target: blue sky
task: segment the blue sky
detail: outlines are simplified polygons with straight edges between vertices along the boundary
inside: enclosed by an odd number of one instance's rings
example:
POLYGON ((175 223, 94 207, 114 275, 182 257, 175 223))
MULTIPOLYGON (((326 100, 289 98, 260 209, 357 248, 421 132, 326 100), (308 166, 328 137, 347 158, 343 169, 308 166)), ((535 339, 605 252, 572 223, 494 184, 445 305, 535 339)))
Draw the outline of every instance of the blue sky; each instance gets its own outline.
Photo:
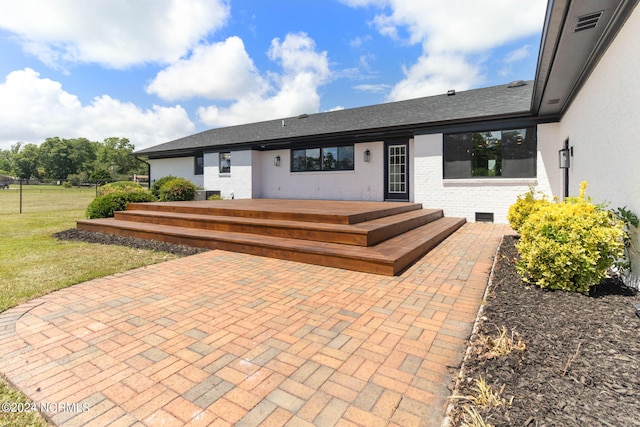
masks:
POLYGON ((6 149, 18 141, 38 144, 48 137, 102 139, 113 136, 128 138, 140 149, 215 127, 381 103, 500 84, 534 77, 546 4, 546 0, 305 0, 20 0, 0 0, 0 148, 6 149))

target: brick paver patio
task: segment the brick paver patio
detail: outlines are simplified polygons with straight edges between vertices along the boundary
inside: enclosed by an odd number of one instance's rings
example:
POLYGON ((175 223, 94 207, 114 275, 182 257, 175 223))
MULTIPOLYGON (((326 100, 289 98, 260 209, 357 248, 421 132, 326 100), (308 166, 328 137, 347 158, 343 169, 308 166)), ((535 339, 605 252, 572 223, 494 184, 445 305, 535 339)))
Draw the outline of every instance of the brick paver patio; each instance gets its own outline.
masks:
POLYGON ((45 410, 51 422, 63 426, 154 426, 158 425, 247 426, 314 426, 441 425, 454 377, 485 290, 493 258, 501 236, 511 230, 505 226, 475 223, 466 225, 398 277, 388 277, 221 251, 213 251, 86 282, 42 297, 0 314, 0 372, 45 410))

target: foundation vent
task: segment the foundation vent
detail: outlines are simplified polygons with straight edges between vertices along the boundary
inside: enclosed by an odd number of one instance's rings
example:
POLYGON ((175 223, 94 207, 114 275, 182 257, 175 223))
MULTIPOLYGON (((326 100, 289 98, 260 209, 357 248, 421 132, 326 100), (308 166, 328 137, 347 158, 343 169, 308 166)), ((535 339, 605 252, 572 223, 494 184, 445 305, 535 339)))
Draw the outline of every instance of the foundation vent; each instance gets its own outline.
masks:
POLYGON ((478 222, 484 222, 493 223, 494 221, 494 213, 479 212, 475 212, 475 221, 478 222))
POLYGON ((599 21, 604 11, 600 11, 598 12, 589 14, 578 17, 577 24, 574 32, 577 32, 590 29, 595 28, 599 21))

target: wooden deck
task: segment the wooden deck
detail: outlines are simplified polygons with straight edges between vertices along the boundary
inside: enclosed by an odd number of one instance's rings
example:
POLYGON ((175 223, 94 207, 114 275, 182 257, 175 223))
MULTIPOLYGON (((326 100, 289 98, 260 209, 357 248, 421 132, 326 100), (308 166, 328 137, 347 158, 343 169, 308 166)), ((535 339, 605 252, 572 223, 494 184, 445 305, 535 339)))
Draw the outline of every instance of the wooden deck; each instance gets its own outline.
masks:
POLYGON ((464 224, 465 220, 458 218, 444 218, 441 210, 422 208, 421 204, 412 203, 263 199, 130 204, 126 211, 116 213, 114 218, 78 221, 78 229, 150 239, 213 249, 220 249, 339 268, 389 275, 396 275, 464 224))

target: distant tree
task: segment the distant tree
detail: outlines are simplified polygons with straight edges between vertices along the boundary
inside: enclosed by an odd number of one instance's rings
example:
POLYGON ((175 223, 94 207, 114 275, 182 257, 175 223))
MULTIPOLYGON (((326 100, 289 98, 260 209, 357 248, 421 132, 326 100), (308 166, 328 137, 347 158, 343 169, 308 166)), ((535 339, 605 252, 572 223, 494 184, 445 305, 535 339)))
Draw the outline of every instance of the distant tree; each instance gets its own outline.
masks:
POLYGON ((96 159, 96 154, 95 143, 85 138, 69 139, 48 138, 40 145, 41 162, 47 177, 51 179, 66 179, 68 175, 79 173, 89 166, 96 159))
POLYGON ((96 159, 93 164, 91 175, 98 180, 114 180, 116 175, 127 176, 134 174, 142 174, 147 173, 144 165, 137 161, 132 154, 136 147, 126 138, 111 137, 104 139, 102 143, 97 143, 96 159))
POLYGON ((27 180, 33 177, 39 178, 40 155, 40 151, 38 146, 34 144, 26 144, 21 150, 13 155, 13 170, 18 177, 27 180))

